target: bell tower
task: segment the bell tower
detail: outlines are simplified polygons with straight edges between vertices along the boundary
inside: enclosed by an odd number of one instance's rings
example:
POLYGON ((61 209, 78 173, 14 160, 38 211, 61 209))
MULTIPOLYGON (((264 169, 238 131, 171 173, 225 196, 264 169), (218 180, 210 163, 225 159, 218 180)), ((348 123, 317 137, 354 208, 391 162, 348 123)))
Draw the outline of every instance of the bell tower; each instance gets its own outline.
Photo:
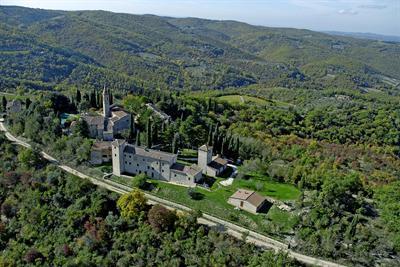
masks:
POLYGON ((110 117, 110 95, 108 90, 104 84, 103 94, 102 92, 103 104, 103 117, 106 118, 110 117))

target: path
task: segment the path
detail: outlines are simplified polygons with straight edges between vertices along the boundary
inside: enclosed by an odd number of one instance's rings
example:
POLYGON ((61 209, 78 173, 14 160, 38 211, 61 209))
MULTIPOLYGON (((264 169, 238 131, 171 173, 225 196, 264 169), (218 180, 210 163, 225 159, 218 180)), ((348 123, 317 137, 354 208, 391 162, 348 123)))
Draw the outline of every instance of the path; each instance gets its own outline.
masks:
MULTIPOLYGON (((234 224, 223 220, 205 213, 203 213, 203 217, 197 222, 211 227, 235 237, 241 239, 243 233, 248 233, 246 241, 265 248, 273 249, 276 251, 282 251, 301 262, 317 266, 336 267, 343 267, 345 266, 297 253, 289 249, 287 245, 283 243, 268 237, 234 224)), ((93 178, 70 167, 59 163, 56 159, 43 151, 41 153, 44 158, 55 164, 61 169, 80 178, 88 180, 94 184, 120 194, 128 193, 133 189, 129 187, 112 181, 93 178)), ((169 208, 184 211, 192 211, 189 207, 163 199, 147 193, 145 193, 146 198, 148 199, 150 204, 161 204, 169 208)), ((2 122, 0 122, 0 130, 5 132, 6 137, 11 141, 19 145, 26 147, 31 147, 31 145, 15 137, 10 133, 8 131, 2 122)))

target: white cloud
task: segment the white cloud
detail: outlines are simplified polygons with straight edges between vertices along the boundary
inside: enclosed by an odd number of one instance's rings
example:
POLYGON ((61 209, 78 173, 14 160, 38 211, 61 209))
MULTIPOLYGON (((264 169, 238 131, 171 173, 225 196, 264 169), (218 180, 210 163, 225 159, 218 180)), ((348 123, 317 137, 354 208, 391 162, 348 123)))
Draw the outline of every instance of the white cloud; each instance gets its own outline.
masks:
POLYGON ((371 4, 362 4, 364 5, 360 5, 357 7, 364 9, 383 9, 387 8, 387 5, 371 4))
POLYGON ((338 12, 339 14, 344 15, 357 15, 358 13, 358 11, 351 9, 340 9, 338 12))

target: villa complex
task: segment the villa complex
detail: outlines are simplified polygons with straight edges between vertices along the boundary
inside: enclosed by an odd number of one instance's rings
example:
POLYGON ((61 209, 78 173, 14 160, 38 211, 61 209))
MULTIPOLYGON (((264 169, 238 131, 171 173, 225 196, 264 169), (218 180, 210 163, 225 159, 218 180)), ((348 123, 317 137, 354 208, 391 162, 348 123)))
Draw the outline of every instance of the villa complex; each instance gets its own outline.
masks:
POLYGON ((194 164, 187 166, 177 163, 177 155, 170 153, 160 151, 132 145, 122 140, 115 140, 112 144, 112 156, 113 174, 119 176, 123 174, 131 174, 135 175, 143 173, 151 178, 190 186, 194 186, 202 180, 203 174, 211 176, 216 176, 226 169, 227 161, 218 156, 212 159, 212 147, 204 146, 200 147, 198 153, 198 164, 194 164))
POLYGON ((102 94, 103 100, 103 111, 102 115, 94 115, 84 114, 82 117, 88 124, 91 138, 94 138, 107 141, 112 141, 115 135, 125 130, 129 130, 131 126, 131 115, 123 110, 123 109, 115 105, 110 105, 110 94, 105 86, 102 94))

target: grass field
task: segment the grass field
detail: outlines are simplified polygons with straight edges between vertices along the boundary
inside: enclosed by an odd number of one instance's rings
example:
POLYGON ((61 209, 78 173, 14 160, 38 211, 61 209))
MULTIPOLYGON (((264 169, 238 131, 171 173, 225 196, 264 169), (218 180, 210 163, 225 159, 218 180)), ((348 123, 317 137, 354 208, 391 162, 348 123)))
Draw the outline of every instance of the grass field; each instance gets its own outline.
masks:
POLYGON ((262 105, 266 105, 269 103, 265 100, 260 98, 244 95, 224 95, 226 96, 221 96, 217 98, 224 101, 226 101, 231 104, 251 104, 262 105))
MULTIPOLYGON (((228 198, 239 188, 245 188, 255 190, 256 184, 261 182, 262 177, 255 176, 248 180, 236 179, 231 186, 225 187, 218 183, 224 179, 218 177, 210 190, 197 186, 196 191, 200 193, 201 199, 197 200, 192 199, 188 193, 188 188, 173 184, 156 180, 149 180, 149 183, 153 184, 154 188, 150 193, 169 200, 207 213, 238 224, 259 232, 274 235, 278 238, 283 237, 278 233, 286 233, 292 231, 297 219, 288 212, 280 210, 274 206, 265 214, 259 214, 257 215, 236 209, 231 205, 227 203, 228 198)), ((262 181, 262 188, 257 186, 258 191, 261 195, 268 196, 281 200, 293 200, 297 198, 300 193, 298 189, 291 185, 271 182, 267 181, 262 181)), ((125 178, 113 177, 110 179, 130 185, 130 182, 125 178)))

